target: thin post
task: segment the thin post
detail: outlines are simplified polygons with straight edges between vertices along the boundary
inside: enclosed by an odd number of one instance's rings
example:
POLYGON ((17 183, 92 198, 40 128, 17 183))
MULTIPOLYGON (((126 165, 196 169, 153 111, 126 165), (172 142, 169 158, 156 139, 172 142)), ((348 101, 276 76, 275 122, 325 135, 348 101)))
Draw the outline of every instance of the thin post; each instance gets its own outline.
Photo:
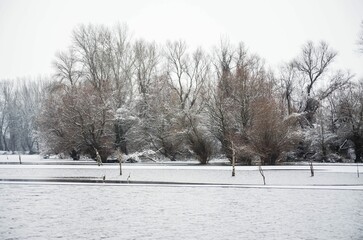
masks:
POLYGON ((235 150, 233 142, 231 142, 232 146, 232 177, 236 176, 235 175, 235 150))
POLYGON ((310 166, 311 177, 314 177, 314 170, 312 161, 311 160, 309 164, 310 166))
POLYGON ((266 185, 264 172, 261 165, 259 165, 259 171, 263 179, 264 186, 265 185, 266 185))
POLYGON ((359 179, 359 165, 357 161, 357 176, 359 179))
POLYGON ((121 150, 117 150, 117 158, 119 163, 120 173, 120 177, 122 174, 122 155, 120 151, 121 150))
POLYGON ((21 155, 19 155, 19 163, 22 164, 21 155))
POLYGON ((98 151, 95 147, 94 149, 96 154, 96 160, 98 164, 98 166, 102 165, 102 161, 98 151))
POLYGON ((130 172, 127 178, 127 183, 131 182, 130 181, 129 182, 130 178, 131 173, 130 172))

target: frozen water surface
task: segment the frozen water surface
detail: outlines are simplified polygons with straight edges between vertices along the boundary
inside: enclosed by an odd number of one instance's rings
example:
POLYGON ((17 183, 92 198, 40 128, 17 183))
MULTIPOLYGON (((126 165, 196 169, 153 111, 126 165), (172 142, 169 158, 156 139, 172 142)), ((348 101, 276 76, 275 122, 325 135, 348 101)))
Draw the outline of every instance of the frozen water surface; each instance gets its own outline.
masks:
POLYGON ((363 239, 363 210, 362 206, 363 192, 359 191, 325 190, 312 190, 308 189, 298 190, 224 188, 216 187, 165 187, 147 186, 69 185, 20 185, 0 184, 0 235, 2 239, 363 239))
POLYGON ((231 166, 200 166, 193 164, 123 164, 123 175, 119 177, 119 169, 116 163, 99 167, 93 162, 80 162, 52 160, 24 159, 22 166, 0 156, 0 162, 9 164, 0 164, 0 233, 0 239, 363 239, 363 185, 362 176, 357 178, 356 165, 325 165, 315 166, 315 177, 310 177, 309 166, 284 166, 264 167, 267 183, 266 188, 261 184, 262 180, 256 167, 237 167, 236 177, 231 177, 231 166), (106 183, 84 182, 85 179, 100 179, 105 175, 106 183), (118 184, 120 180, 124 181, 130 176, 130 184, 118 184), (169 184, 145 184, 149 182, 161 181, 169 184), (39 182, 38 179, 53 180, 52 182, 39 182), (147 181, 142 184, 133 184, 133 181, 147 181), (71 179, 71 182, 61 182, 62 179, 71 179), (189 185, 197 182, 201 185, 189 185))

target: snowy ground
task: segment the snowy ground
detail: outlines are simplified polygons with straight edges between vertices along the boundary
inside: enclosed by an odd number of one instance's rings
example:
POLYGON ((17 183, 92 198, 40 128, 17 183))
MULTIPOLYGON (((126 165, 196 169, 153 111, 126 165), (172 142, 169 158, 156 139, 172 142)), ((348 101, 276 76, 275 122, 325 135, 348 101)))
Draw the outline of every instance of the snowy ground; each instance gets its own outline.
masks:
POLYGON ((236 177, 231 177, 231 167, 218 165, 202 166, 190 162, 167 164, 123 164, 123 176, 119 175, 118 164, 109 164, 99 167, 94 162, 84 161, 78 162, 54 159, 44 160, 37 156, 22 156, 22 165, 18 164, 18 155, 0 155, 0 225, 0 239, 179 239, 363 239, 363 204, 363 175, 357 178, 357 165, 315 165, 315 176, 311 178, 309 166, 282 166, 264 167, 267 185, 263 186, 257 167, 237 166, 236 177), (103 176, 107 176, 104 184, 102 180, 103 176))
MULTIPOLYGON (((154 163, 142 164, 138 163, 134 164, 122 164, 122 176, 119 175, 119 164, 106 164, 99 166, 93 161, 79 161, 52 159, 41 159, 38 155, 28 156, 22 156, 22 164, 19 164, 18 156, 14 155, 5 156, 0 154, 0 179, 5 180, 36 180, 43 179, 75 181, 79 182, 88 180, 93 181, 103 179, 104 175, 107 183, 112 183, 126 181, 130 183, 147 182, 180 183, 223 184, 228 184, 248 186, 261 186, 263 182, 262 178, 256 166, 236 166, 236 177, 231 177, 231 173, 232 167, 225 165, 209 165, 205 166, 199 165, 195 162, 154 163)), ((274 187, 320 187, 355 189, 363 189, 363 175, 358 178, 357 170, 363 171, 363 165, 358 166, 355 164, 342 164, 338 165, 330 164, 314 164, 315 176, 311 177, 309 165, 269 166, 263 166, 267 187, 274 187)))

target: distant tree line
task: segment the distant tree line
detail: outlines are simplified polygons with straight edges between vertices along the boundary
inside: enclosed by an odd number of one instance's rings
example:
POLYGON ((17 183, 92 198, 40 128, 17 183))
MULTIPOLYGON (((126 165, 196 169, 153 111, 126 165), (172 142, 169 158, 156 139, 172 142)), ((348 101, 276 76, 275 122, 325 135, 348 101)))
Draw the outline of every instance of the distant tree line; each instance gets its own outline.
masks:
POLYGON ((81 25, 73 31, 72 44, 64 51, 57 54, 54 63, 55 73, 51 80, 0 81, 0 150, 11 151, 21 151, 71 154, 74 158, 82 153, 95 158, 98 154, 103 162, 117 150, 125 154, 151 149, 171 160, 194 157, 204 165, 214 156, 222 155, 232 161, 233 156, 239 164, 273 164, 286 161, 340 161, 344 159, 359 162, 363 159, 363 80, 356 80, 350 73, 335 69, 333 64, 338 54, 325 42, 316 43, 308 42, 304 44, 298 56, 275 71, 267 69, 262 58, 247 51, 243 43, 235 45, 224 39, 209 52, 199 48, 191 50, 184 41, 168 42, 164 45, 131 38, 125 25, 119 25, 113 28, 97 25, 81 25))
POLYGON ((39 134, 38 127, 36 123, 36 120, 40 112, 40 108, 45 88, 48 84, 45 79, 19 79, 17 80, 1 80, 0 83, 0 151, 26 151, 30 153, 35 153, 39 152, 39 134))

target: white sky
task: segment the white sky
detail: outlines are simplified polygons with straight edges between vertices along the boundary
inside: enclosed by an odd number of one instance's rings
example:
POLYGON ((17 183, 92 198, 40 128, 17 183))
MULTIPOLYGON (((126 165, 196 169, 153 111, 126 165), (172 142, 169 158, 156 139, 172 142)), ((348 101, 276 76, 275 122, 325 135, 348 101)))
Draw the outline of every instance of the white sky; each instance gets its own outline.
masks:
POLYGON ((161 44, 168 40, 184 39, 192 47, 201 46, 207 50, 218 43, 221 37, 228 37, 233 44, 243 41, 250 51, 259 54, 274 69, 283 62, 290 60, 299 54, 301 46, 308 40, 316 42, 322 40, 326 41, 339 53, 335 65, 343 69, 349 69, 359 77, 363 77, 363 53, 358 53, 356 44, 360 27, 360 23, 363 19, 363 0, 227 0, 179 0, 105 0, 99 1, 77 0, 0 0, 0 79, 44 75, 51 74, 53 70, 51 64, 57 51, 66 49, 71 42, 71 32, 77 24, 99 23, 111 26, 117 23, 127 23, 135 38, 141 37, 147 40, 153 40, 161 44))

